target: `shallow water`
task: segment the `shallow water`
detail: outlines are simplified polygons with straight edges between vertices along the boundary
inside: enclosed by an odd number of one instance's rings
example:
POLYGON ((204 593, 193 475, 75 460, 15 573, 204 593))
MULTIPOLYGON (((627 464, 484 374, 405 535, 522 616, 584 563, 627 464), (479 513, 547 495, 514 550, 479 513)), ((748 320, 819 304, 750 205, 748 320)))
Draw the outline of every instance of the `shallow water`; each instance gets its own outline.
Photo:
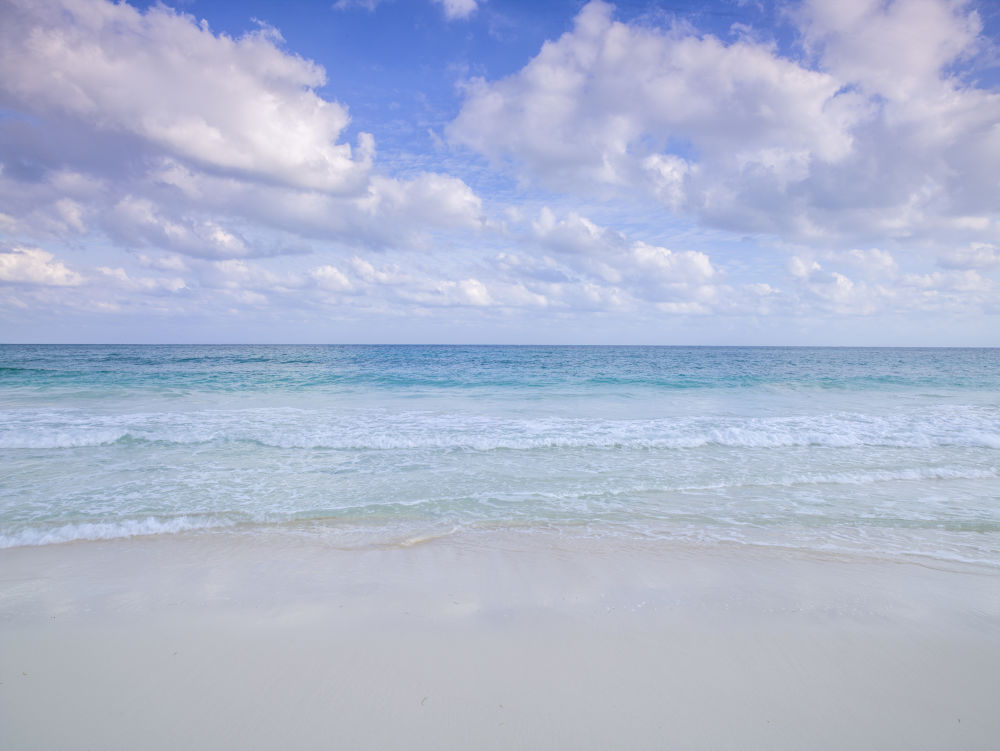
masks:
POLYGON ((504 528, 579 536, 759 544, 891 556, 920 556, 1000 565, 1000 349, 938 349, 349 346, 5 346, 0 351, 0 547, 220 528, 254 534, 280 527, 348 546, 402 543, 465 530, 504 528))

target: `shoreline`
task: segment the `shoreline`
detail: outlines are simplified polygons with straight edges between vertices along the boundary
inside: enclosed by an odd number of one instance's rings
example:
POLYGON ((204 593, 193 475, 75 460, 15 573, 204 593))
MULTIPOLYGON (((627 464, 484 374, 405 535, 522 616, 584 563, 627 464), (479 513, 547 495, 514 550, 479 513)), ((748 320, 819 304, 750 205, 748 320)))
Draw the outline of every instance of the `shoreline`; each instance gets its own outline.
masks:
POLYGON ((508 532, 491 535, 443 537, 404 547, 339 550, 314 539, 191 534, 0 550, 0 748, 350 748, 354 749, 565 748, 990 748, 1000 734, 994 699, 1000 692, 1000 577, 993 568, 720 546, 599 544, 579 539, 569 544, 508 532))
POLYGON ((899 539, 843 540, 819 545, 818 528, 812 538, 786 534, 779 530, 715 530, 713 535, 695 533, 689 526, 639 531, 624 525, 604 525, 595 533, 589 523, 569 522, 539 526, 508 521, 484 521, 441 524, 429 521, 395 522, 392 529, 360 520, 294 519, 280 521, 224 520, 196 525, 183 516, 172 520, 138 519, 117 526, 107 523, 68 524, 49 532, 0 534, 0 552, 73 546, 158 544, 160 540, 173 540, 180 544, 225 544, 224 540, 246 540, 257 546, 278 545, 315 547, 330 551, 360 553, 368 551, 404 549, 436 542, 474 547, 482 544, 489 548, 510 543, 514 549, 530 548, 585 551, 604 550, 691 551, 701 555, 732 551, 751 556, 755 554, 858 561, 907 563, 939 568, 982 569, 1000 573, 1000 560, 993 549, 969 546, 964 556, 952 550, 925 548, 899 549, 899 539), (68 531, 81 536, 63 536, 68 531))

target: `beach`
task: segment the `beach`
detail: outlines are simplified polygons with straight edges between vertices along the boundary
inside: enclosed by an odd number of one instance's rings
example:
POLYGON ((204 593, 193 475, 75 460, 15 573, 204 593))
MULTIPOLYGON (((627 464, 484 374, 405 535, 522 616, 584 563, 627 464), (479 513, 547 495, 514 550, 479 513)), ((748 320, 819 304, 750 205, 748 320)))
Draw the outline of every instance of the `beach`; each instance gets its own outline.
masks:
POLYGON ((0 0, 0 751, 1000 751, 1000 0, 427 1, 0 0))
POLYGON ((787 748, 988 749, 1000 734, 994 699, 1000 694, 1000 590, 995 569, 930 561, 892 561, 771 549, 598 542, 548 535, 487 531, 388 547, 340 550, 320 540, 282 532, 259 536, 204 533, 0 550, 0 683, 0 748, 23 749, 291 748, 416 749, 787 748))
POLYGON ((1 749, 774 749, 987 749, 1000 737, 995 704, 1000 692, 1000 351, 806 348, 315 346, 4 346, 0 391, 0 740, 1 749))

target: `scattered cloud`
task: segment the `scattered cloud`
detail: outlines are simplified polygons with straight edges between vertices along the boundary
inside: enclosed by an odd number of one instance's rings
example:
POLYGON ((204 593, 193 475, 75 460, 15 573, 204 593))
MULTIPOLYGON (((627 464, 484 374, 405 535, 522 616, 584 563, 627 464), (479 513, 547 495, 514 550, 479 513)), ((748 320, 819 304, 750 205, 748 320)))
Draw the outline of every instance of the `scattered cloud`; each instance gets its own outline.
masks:
POLYGON ((553 189, 574 192, 617 189, 624 195, 638 190, 657 199, 670 210, 716 228, 774 235, 787 241, 851 245, 859 240, 950 241, 959 233, 1000 237, 994 208, 1000 204, 1000 130, 1000 94, 975 87, 951 73, 951 66, 978 49, 981 24, 974 10, 945 0, 852 0, 842 3, 807 2, 793 14, 812 59, 800 61, 782 56, 773 45, 742 36, 729 43, 681 25, 666 29, 615 21, 613 7, 597 0, 582 8, 571 30, 549 43, 518 72, 496 81, 475 78, 465 82, 463 108, 448 130, 450 139, 553 189))
MULTIPOLYGON (((475 12, 480 0, 431 0, 441 7, 447 20, 465 20, 475 12)), ((344 11, 356 8, 372 12, 386 0, 337 0, 332 6, 335 10, 344 11)))
POLYGON ((448 20, 463 19, 467 18, 476 11, 478 5, 477 0, 434 0, 434 2, 442 6, 445 16, 448 20))
POLYGON ((558 220, 554 213, 546 207, 531 227, 542 246, 556 254, 568 274, 583 278, 593 284, 617 285, 630 296, 654 301, 704 299, 715 296, 706 287, 717 273, 706 253, 689 250, 677 251, 629 239, 621 233, 601 227, 574 212, 558 220))
POLYGON ((982 270, 1000 267, 1000 248, 995 245, 984 243, 972 243, 966 247, 953 249, 942 254, 938 260, 940 266, 950 269, 978 269, 982 270))
POLYGON ((344 11, 355 8, 359 8, 372 13, 383 0, 337 0, 332 6, 335 10, 344 11))
POLYGON ((19 110, 43 117, 53 115, 82 120, 91 127, 134 135, 153 147, 208 170, 306 188, 352 193, 363 187, 372 156, 372 138, 362 133, 357 150, 337 140, 350 120, 345 106, 321 98, 314 90, 326 82, 322 67, 280 49, 280 34, 266 25, 237 39, 211 33, 207 24, 158 4, 143 12, 123 3, 28 2, 6 1, 0 41, 0 62, 5 92, 19 110))
POLYGON ((78 286, 84 282, 84 276, 71 270, 61 261, 55 260, 53 254, 37 248, 27 248, 16 247, 0 252, 0 281, 62 287, 67 286, 78 286))
POLYGON ((4 22, 0 27, 0 102, 22 116, 0 119, 0 197, 6 198, 3 225, 19 235, 38 238, 102 231, 127 248, 154 248, 204 258, 252 257, 297 252, 298 243, 278 243, 275 234, 290 233, 376 248, 421 243, 433 228, 478 227, 482 202, 460 178, 429 172, 399 180, 377 170, 374 137, 361 130, 352 145, 341 138, 350 122, 347 106, 317 93, 328 81, 323 67, 285 50, 278 30, 264 24, 238 38, 213 33, 206 22, 157 4, 145 11, 103 0, 2 0, 4 22))
MULTIPOLYGON (((599 319, 654 333, 660 324, 739 332, 767 320, 786 333, 804 321, 897 319, 916 332, 920 321, 966 320, 1000 312, 1000 92, 977 79, 975 65, 993 45, 973 4, 955 0, 805 0, 781 7, 792 41, 743 24, 714 36, 679 18, 642 14, 593 0, 528 58, 502 60, 503 77, 467 77, 455 90, 411 92, 421 107, 407 110, 402 76, 392 104, 433 142, 425 148, 393 137, 393 123, 379 122, 365 96, 393 72, 326 67, 291 50, 277 29, 261 21, 240 36, 224 33, 184 11, 103 0, 0 0, 0 321, 74 314, 211 321, 250 315, 300 332, 304 322, 348 317, 391 339, 397 322, 421 319, 461 327, 519 321, 520 331, 585 332, 599 319), (445 126, 420 120, 432 106, 458 114, 445 126)), ((500 14, 476 0, 435 0, 423 10, 449 51, 429 62, 450 73, 489 70, 468 53, 468 42, 490 31, 500 14)), ((400 14, 405 4, 368 0, 338 0, 333 8, 400 14)), ((371 24, 367 17, 328 14, 339 23, 371 24)))
POLYGON ((98 267, 97 271, 113 282, 118 288, 129 291, 138 291, 155 294, 164 293, 176 293, 186 289, 186 282, 181 278, 175 277, 169 278, 132 277, 122 268, 98 267))
POLYGON ((892 277, 898 274, 899 268, 895 259, 889 252, 875 248, 865 250, 855 249, 829 254, 829 257, 855 269, 859 273, 866 277, 879 278, 892 277))

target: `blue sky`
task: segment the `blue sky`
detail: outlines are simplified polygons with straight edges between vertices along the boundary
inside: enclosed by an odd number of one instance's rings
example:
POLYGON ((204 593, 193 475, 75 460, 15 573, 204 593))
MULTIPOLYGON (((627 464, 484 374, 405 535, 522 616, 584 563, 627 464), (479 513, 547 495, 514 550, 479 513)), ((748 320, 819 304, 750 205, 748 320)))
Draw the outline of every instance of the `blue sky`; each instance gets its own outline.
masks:
POLYGON ((102 0, 0 0, 0 340, 14 342, 393 342, 906 345, 1000 345, 1000 10, 994 3, 941 0, 843 0, 839 2, 511 2, 503 0, 341 0, 335 3, 201 2, 111 4, 102 0))

